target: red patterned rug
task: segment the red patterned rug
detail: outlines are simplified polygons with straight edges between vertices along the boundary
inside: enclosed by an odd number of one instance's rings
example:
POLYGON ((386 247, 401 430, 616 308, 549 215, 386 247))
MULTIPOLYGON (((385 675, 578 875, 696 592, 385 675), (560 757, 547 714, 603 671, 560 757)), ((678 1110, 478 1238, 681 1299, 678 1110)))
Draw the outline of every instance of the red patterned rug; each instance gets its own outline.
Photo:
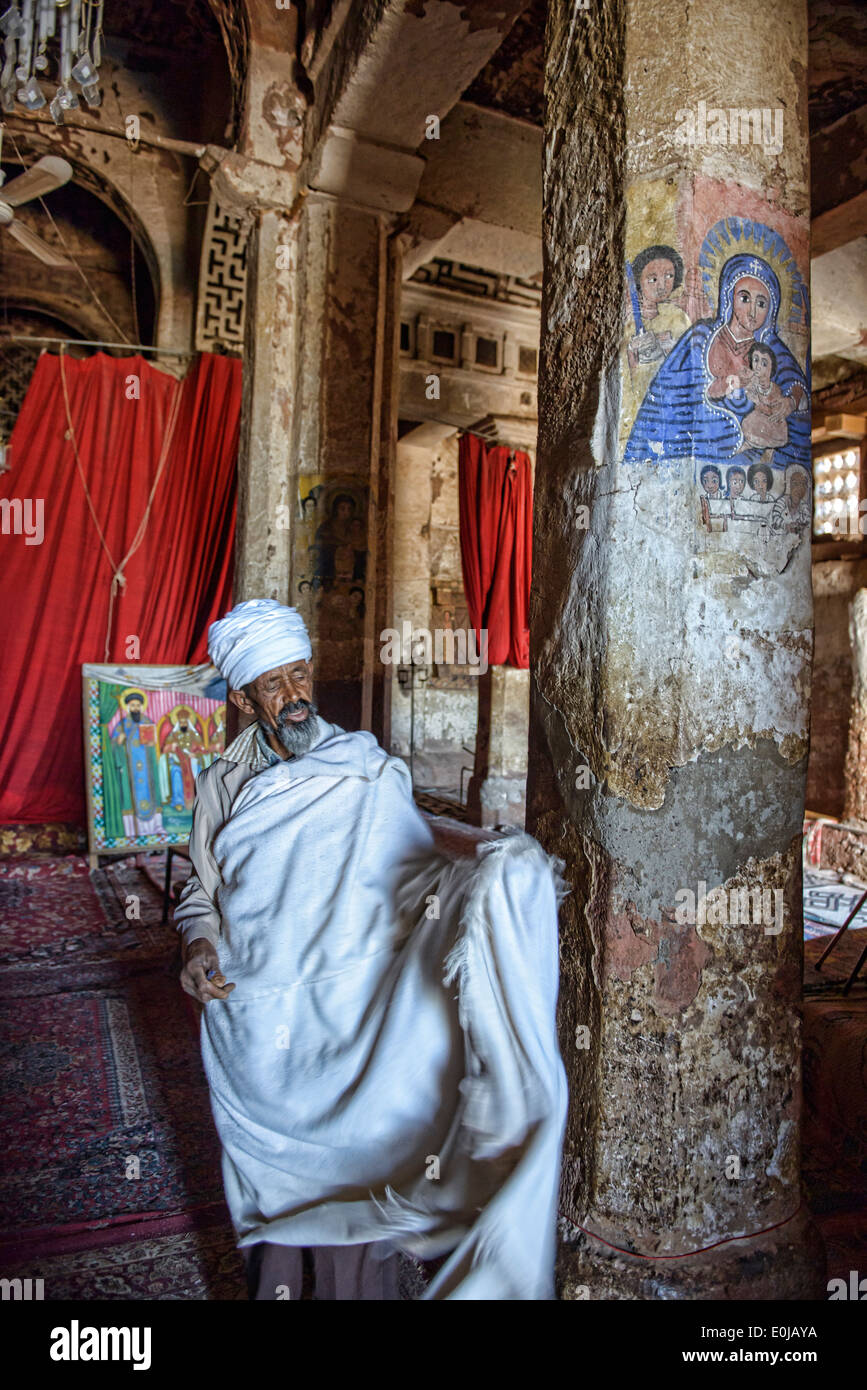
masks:
POLYGON ((5 1060, 0 1095, 4 1140, 0 1162, 0 1272, 11 1277, 18 1268, 55 1281, 56 1297, 137 1297, 152 1282, 150 1297, 243 1297, 241 1267, 223 1198, 219 1150, 199 1054, 197 1013, 178 983, 179 957, 174 929, 160 924, 161 894, 131 859, 89 875, 85 861, 72 855, 64 859, 0 862, 0 1042, 5 1060), (125 1282, 117 1272, 125 1262, 134 1271, 125 1282), (115 1293, 97 1292, 121 1278, 115 1293))

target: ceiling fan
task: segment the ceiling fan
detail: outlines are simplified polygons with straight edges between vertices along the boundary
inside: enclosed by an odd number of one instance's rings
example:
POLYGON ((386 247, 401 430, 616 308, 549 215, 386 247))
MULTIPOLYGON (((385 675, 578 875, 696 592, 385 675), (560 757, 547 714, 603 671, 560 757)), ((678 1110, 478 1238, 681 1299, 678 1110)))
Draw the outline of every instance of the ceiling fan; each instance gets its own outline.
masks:
POLYGON ((44 241, 25 224, 15 219, 14 208, 43 196, 64 185, 72 178, 73 170, 67 161, 57 156, 48 155, 42 157, 24 172, 12 179, 8 186, 3 186, 4 175, 0 170, 0 225, 25 248, 45 264, 57 267, 70 267, 72 263, 69 258, 44 241))

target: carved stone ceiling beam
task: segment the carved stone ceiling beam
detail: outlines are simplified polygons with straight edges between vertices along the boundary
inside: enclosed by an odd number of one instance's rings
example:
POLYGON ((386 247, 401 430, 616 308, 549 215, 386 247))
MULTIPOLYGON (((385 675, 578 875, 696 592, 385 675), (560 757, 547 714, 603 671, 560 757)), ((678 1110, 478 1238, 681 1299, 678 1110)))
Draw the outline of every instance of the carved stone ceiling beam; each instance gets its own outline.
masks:
POLYGON ((415 153, 424 140, 430 117, 443 118, 496 50, 526 4, 526 0, 468 0, 462 7, 445 0, 389 0, 381 7, 365 3, 341 8, 332 26, 306 44, 302 54, 317 97, 307 130, 308 182, 316 190, 382 208, 383 194, 377 199, 377 183, 385 184, 384 206, 387 211, 405 211, 411 206, 424 170, 424 161, 415 153))

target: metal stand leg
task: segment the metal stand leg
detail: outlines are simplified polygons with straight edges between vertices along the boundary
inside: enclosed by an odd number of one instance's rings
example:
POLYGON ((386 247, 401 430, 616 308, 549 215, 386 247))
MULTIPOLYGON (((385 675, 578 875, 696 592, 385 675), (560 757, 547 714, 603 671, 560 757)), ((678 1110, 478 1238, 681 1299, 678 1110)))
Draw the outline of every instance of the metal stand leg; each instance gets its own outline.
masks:
POLYGON ((846 984, 843 989, 844 996, 848 994, 859 973, 867 958, 867 947, 866 945, 854 968, 846 984))
POLYGON ((164 887, 162 923, 166 924, 168 920, 169 908, 171 900, 171 886, 172 864, 174 851, 171 846, 167 848, 166 859, 166 867, 164 887))
MULTIPOLYGON (((858 900, 851 912, 837 932, 832 938, 829 944, 818 960, 815 967, 817 971, 821 968, 822 964, 842 937, 856 916, 867 899, 867 892, 866 890, 858 900)), ((861 963, 856 968, 855 975, 861 963)))

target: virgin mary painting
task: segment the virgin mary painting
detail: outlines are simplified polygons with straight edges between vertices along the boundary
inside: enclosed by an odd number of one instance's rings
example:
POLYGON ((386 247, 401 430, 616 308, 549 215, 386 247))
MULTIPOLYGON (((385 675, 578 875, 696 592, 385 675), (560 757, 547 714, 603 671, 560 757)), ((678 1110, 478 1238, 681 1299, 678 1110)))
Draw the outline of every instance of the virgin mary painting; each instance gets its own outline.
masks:
MULTIPOLYGON (((698 322, 683 334, 650 383, 627 442, 623 462, 633 464, 693 457, 698 471, 705 464, 735 461, 746 466, 762 460, 779 468, 797 463, 810 467, 809 387, 803 371, 777 330, 782 295, 777 274, 762 257, 741 252, 726 260, 720 273, 717 318, 698 322), (774 386, 779 390, 775 408, 787 438, 771 451, 752 444, 742 428, 745 417, 753 410, 760 387, 750 354, 757 343, 771 350, 774 386)), ((759 352, 752 358, 766 370, 767 366, 759 352)))

